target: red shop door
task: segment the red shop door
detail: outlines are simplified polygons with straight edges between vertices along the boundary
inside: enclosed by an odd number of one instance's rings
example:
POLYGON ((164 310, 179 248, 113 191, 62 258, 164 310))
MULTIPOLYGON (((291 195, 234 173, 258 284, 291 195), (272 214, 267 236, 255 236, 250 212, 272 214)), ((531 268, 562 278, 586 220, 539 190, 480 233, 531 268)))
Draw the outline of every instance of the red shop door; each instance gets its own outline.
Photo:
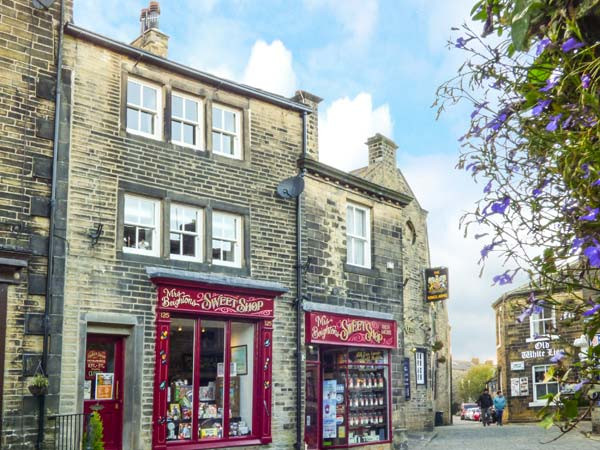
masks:
POLYGON ((120 336, 88 334, 87 338, 84 383, 84 411, 86 415, 95 411, 99 413, 103 423, 104 450, 122 450, 123 408, 123 357, 124 337, 120 336))

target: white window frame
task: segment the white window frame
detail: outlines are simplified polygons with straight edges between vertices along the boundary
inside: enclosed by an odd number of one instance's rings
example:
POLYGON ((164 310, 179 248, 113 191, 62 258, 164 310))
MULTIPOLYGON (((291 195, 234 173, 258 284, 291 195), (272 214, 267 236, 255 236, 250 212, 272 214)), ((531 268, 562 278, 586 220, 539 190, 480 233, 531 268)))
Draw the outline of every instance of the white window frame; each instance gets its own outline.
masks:
MULTIPOLYGON (((127 84, 125 116, 126 128, 127 132, 138 135, 147 137, 158 140, 162 139, 162 89, 160 85, 155 84, 133 77, 128 77, 127 84), (131 128, 127 117, 129 108, 153 114, 154 126, 154 133, 147 133, 140 130, 131 128), (152 89, 156 91, 156 111, 143 107, 143 88, 145 87, 152 89), (128 98, 129 82, 133 82, 141 85, 140 96, 141 105, 130 104, 128 98)), ((141 114, 138 114, 138 129, 140 126, 141 114)))
MULTIPOLYGON (((172 203, 170 207, 169 224, 169 246, 170 258, 173 259, 189 261, 203 261, 203 255, 203 222, 204 212, 202 209, 182 204, 172 203), (175 230, 171 229, 171 218, 176 208, 182 208, 194 212, 196 216, 196 220, 197 228, 196 233, 182 230, 175 230), (182 235, 195 236, 195 250, 196 256, 192 256, 170 253, 170 242, 172 233, 182 235)), ((182 243, 180 243, 181 246, 180 251, 182 248, 182 243)))
POLYGON ((426 352, 418 348, 415 353, 415 381, 417 385, 426 385, 426 352))
POLYGON ((204 147, 203 116, 203 112, 204 104, 202 99, 177 91, 172 91, 171 96, 171 115, 170 119, 171 133, 171 141, 178 145, 196 149, 200 149, 204 147), (197 103, 197 123, 183 117, 175 116, 173 110, 173 99, 174 95, 183 99, 183 112, 185 117, 185 100, 193 101, 197 103), (196 145, 186 143, 181 139, 176 139, 173 135, 172 128, 173 120, 182 124, 182 134, 183 132, 183 124, 191 125, 195 127, 196 145))
POLYGON ((144 228, 153 228, 152 239, 152 249, 150 250, 141 249, 141 248, 128 247, 123 244, 122 249, 124 253, 128 253, 152 256, 160 256, 161 228, 161 201, 157 199, 142 196, 133 194, 125 194, 123 201, 123 234, 124 232, 125 226, 136 226, 136 240, 137 238, 137 227, 144 228), (138 223, 126 222, 126 206, 127 198, 138 199, 148 201, 154 204, 154 227, 149 227, 138 223))
MULTIPOLYGON (((529 317, 530 335, 526 342, 532 342, 551 339, 558 339, 558 336, 547 333, 545 334, 541 334, 536 337, 534 328, 536 323, 545 323, 544 329, 548 327, 548 322, 551 322, 553 328, 556 328, 556 312, 555 308, 551 307, 551 317, 545 317, 541 318, 539 314, 531 314, 529 317)), ((544 312, 547 310, 542 307, 544 312)))
POLYGON ((362 236, 354 234, 349 229, 349 225, 346 217, 346 244, 347 256, 346 260, 349 265, 365 268, 371 268, 371 239, 370 208, 364 207, 354 203, 348 202, 346 210, 348 215, 349 210, 351 210, 356 224, 356 218, 355 211, 360 211, 364 212, 365 226, 365 236, 362 236), (350 250, 351 246, 353 247, 352 254, 357 255, 353 248, 357 241, 362 241, 364 247, 364 265, 350 260, 351 251, 350 250))
POLYGON ((212 244, 213 240, 228 241, 234 245, 234 253, 235 259, 233 262, 225 261, 218 259, 212 259, 213 264, 217 265, 240 268, 242 267, 243 236, 242 229, 242 223, 243 217, 239 215, 229 213, 221 211, 213 211, 212 216, 212 225, 211 247, 210 252, 212 258, 213 245, 212 244), (236 240, 234 241, 225 238, 221 236, 215 236, 214 230, 215 230, 214 224, 216 216, 228 216, 234 218, 235 224, 236 240))
MULTIPOLYGON (((211 138, 213 139, 212 150, 214 154, 234 159, 242 159, 242 111, 238 109, 233 108, 217 103, 212 103, 212 115, 211 138), (233 133, 230 131, 215 127, 215 119, 214 121, 215 108, 230 112, 235 115, 235 120, 237 133, 233 133), (225 153, 221 151, 217 151, 215 146, 213 134, 214 132, 231 136, 234 140, 234 153, 232 154, 225 153)), ((224 122, 223 113, 222 114, 222 122, 224 122)))
MULTIPOLYGON (((558 382, 554 381, 546 383, 536 383, 536 379, 535 376, 536 372, 536 368, 544 368, 545 374, 552 365, 541 364, 541 365, 532 366, 532 381, 533 401, 528 405, 533 406, 543 406, 547 403, 547 399, 537 399, 537 391, 536 387, 539 385, 545 385, 556 384, 557 388, 557 392, 560 392, 558 382)), ((548 389, 546 387, 546 394, 548 393, 548 389)))
POLYGON ((496 316, 496 330, 497 348, 501 347, 502 341, 502 319, 503 309, 504 308, 500 307, 497 309, 496 316))

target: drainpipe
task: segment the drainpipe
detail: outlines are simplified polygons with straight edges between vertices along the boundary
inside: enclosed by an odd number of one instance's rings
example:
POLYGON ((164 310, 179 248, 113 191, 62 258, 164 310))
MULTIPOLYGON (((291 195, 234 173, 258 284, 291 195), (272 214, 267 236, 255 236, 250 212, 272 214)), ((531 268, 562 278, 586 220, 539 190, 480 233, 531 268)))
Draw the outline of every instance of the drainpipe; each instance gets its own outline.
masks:
MULTIPOLYGON (((296 199, 296 276, 297 280, 296 319, 296 379, 297 383, 296 392, 297 415, 296 432, 296 450, 302 450, 302 425, 303 421, 302 404, 302 355, 301 350, 302 316, 303 283, 302 280, 302 238, 301 234, 302 228, 302 193, 296 199)), ((303 137, 302 144, 302 157, 306 159, 307 153, 307 113, 305 110, 302 114, 303 137)), ((305 169, 301 169, 300 176, 304 177, 305 173, 305 169)))
MULTIPOLYGON (((44 333, 43 338, 43 350, 41 364, 43 372, 47 377, 47 371, 49 348, 50 314, 52 302, 53 288, 54 253, 57 180, 58 152, 60 125, 61 95, 63 48, 62 44, 64 29, 64 11, 65 7, 64 0, 61 0, 59 26, 56 71, 54 133, 51 190, 50 207, 48 255, 46 293, 45 300, 43 322, 44 333)), ((43 446, 44 436, 45 406, 45 396, 41 395, 39 399, 38 430, 36 449, 41 450, 43 446)))

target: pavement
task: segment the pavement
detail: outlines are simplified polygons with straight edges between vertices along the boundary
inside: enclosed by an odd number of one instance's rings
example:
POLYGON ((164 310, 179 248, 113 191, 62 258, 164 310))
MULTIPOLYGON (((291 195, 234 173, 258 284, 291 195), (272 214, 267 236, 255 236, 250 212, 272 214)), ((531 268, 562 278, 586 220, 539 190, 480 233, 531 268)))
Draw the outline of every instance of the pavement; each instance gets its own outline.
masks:
POLYGON ((581 431, 591 431, 591 426, 589 422, 583 423, 581 429, 572 431, 553 442, 549 442, 561 433, 557 428, 546 430, 535 424, 508 424, 501 427, 494 425, 485 428, 479 422, 462 421, 456 419, 454 425, 449 426, 437 427, 432 432, 414 433, 408 433, 408 446, 409 450, 423 449, 466 450, 474 449, 479 450, 585 450, 600 449, 600 436, 593 439, 585 437, 581 431))

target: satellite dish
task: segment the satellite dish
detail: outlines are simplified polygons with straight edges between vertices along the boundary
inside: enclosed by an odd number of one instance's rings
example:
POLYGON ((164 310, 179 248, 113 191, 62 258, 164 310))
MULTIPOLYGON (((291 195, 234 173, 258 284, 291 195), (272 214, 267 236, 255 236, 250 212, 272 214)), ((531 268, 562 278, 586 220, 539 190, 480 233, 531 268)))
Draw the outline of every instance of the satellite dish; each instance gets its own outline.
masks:
POLYGON ((46 10, 53 4, 55 0, 32 0, 32 6, 36 9, 41 10, 39 9, 44 9, 46 10))
POLYGON ((298 197, 304 190, 304 179, 301 175, 297 175, 286 179, 279 183, 277 190, 278 195, 282 198, 289 199, 298 197))

